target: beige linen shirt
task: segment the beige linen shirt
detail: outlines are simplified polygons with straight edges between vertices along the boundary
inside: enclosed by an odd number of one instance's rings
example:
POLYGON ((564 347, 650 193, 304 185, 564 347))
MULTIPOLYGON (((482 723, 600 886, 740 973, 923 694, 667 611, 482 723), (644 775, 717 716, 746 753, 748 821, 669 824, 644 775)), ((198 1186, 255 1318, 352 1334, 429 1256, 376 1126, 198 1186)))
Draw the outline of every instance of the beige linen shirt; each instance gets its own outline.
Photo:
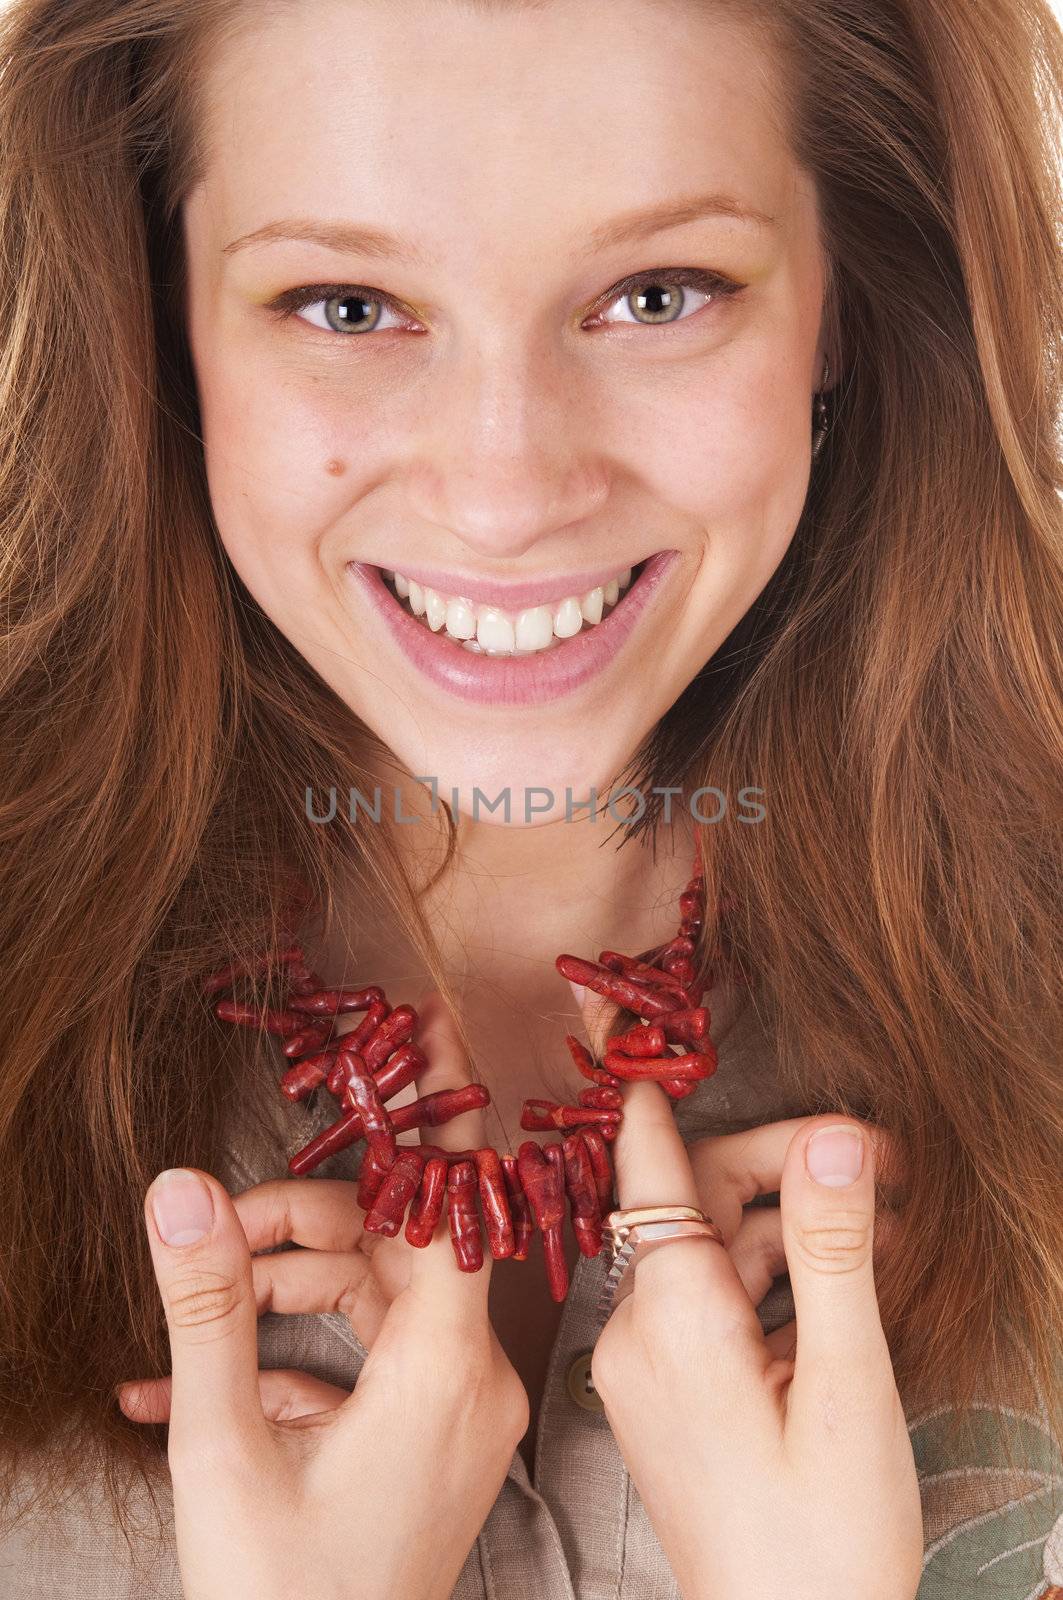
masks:
MULTIPOLYGON (((452 1600, 678 1600, 680 1592, 585 1375, 598 1327, 595 1308, 605 1264, 580 1257, 554 1343, 537 1428, 534 1475, 530 1477, 519 1450, 453 1591, 452 1600)), ((927 1556, 919 1600, 1038 1600, 1052 1593, 1047 1576, 1063 1563, 1063 1503, 1057 1498, 1063 1478, 1058 1447, 1036 1417, 1022 1420, 1029 1467, 1016 1478, 988 1460, 949 1460, 936 1442, 943 1415, 940 1407, 908 1418, 922 1488, 927 1556)), ((0 1600, 183 1600, 172 1537, 172 1503, 164 1490, 165 1533, 161 1540, 146 1531, 128 1547, 106 1511, 99 1484, 93 1482, 57 1516, 29 1515, 0 1541, 0 1600)), ((754 1012, 748 1006, 721 1041, 718 1072, 676 1107, 677 1122, 686 1141, 803 1114, 804 1108, 787 1100, 754 1012)), ((289 1316, 268 1314, 259 1321, 261 1366, 303 1369, 347 1389, 355 1385, 366 1351, 340 1314, 289 1316)), ((284 1172, 283 1157, 269 1166, 236 1141, 229 1147, 229 1170, 217 1174, 233 1193, 284 1172)), ((758 1310, 767 1332, 795 1315, 787 1279, 779 1279, 758 1310)), ((333 1118, 331 1101, 285 1124, 290 1154, 333 1118)), ((359 1155, 349 1150, 318 1168, 321 1176, 354 1176, 359 1155)), ((146 1502, 142 1508, 145 1531, 158 1526, 146 1502)), ((21 1485, 27 1503, 32 1499, 32 1477, 21 1485)))

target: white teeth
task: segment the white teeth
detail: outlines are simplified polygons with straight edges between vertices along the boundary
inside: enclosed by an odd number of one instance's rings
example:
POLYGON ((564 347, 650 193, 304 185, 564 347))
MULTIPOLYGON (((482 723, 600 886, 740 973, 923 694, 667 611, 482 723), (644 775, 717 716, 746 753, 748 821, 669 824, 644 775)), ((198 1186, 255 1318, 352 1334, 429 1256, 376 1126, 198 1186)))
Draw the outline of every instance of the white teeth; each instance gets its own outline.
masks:
POLYGON ((561 638, 571 638, 582 629, 583 618, 578 599, 574 597, 566 597, 555 607, 553 621, 553 631, 561 638))
POLYGON ((545 648, 550 642, 553 632, 553 617, 549 607, 544 605, 519 612, 515 628, 515 646, 518 650, 535 651, 545 648))
POLYGON ((479 608, 477 619, 476 638, 482 650, 511 653, 515 650, 515 632, 513 623, 505 613, 493 607, 484 606, 479 608))
POLYGON ((447 601, 435 591, 426 586, 424 593, 426 619, 432 631, 437 632, 443 627, 447 614, 447 601))
POLYGON ((587 593, 580 603, 580 607, 583 619, 588 623, 595 624, 601 620, 604 600, 604 590, 602 586, 598 586, 587 593))
POLYGON ((593 588, 580 598, 573 594, 553 603, 529 607, 512 614, 496 606, 476 605, 462 596, 448 597, 397 572, 381 572, 400 600, 406 600, 414 616, 423 618, 434 633, 445 629, 447 636, 472 652, 496 655, 525 655, 548 650, 600 623, 606 611, 616 605, 622 592, 631 584, 633 569, 629 568, 606 584, 593 588))
POLYGON ((476 616, 470 602, 462 598, 456 598, 448 601, 446 605, 446 631, 452 638, 463 641, 473 639, 476 632, 476 616))

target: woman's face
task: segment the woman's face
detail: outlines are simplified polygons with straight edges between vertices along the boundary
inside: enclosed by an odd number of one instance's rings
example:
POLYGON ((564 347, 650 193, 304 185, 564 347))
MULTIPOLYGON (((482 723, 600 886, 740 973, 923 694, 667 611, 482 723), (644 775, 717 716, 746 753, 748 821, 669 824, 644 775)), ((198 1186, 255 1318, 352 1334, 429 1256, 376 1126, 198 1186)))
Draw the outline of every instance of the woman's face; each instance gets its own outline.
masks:
POLYGON ((205 87, 206 175, 184 202, 189 334, 199 393, 210 492, 220 537, 247 590, 316 671, 416 775, 432 778, 485 820, 505 821, 483 808, 508 788, 512 823, 557 819, 595 787, 600 794, 758 596, 783 556, 799 519, 809 480, 812 400, 822 372, 823 259, 814 187, 787 148, 779 67, 757 35, 708 7, 665 0, 553 0, 541 10, 472 12, 454 0, 295 0, 233 38, 213 57, 205 87))

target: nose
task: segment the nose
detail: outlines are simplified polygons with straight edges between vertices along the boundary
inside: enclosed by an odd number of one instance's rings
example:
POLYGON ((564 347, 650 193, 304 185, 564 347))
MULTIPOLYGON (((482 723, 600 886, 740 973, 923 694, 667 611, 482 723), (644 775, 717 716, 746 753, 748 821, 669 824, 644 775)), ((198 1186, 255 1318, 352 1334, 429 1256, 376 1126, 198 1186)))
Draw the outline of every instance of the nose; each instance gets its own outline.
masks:
POLYGON ((412 429, 408 481, 412 517, 436 527, 477 554, 494 559, 518 558, 538 542, 567 526, 577 530, 594 517, 608 495, 609 482, 605 464, 588 435, 586 418, 591 408, 550 353, 531 354, 525 349, 471 355, 422 390, 423 420, 412 429))

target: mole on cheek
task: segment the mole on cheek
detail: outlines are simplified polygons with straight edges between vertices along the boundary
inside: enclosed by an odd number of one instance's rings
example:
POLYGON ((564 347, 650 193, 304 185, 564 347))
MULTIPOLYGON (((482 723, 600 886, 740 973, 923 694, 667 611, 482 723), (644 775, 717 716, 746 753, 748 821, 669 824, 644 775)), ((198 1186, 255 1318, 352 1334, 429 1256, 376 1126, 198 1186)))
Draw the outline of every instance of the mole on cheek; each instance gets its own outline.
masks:
POLYGON ((343 474, 346 470, 346 466, 344 462, 335 458, 331 458, 326 462, 325 469, 329 475, 338 476, 343 474))

